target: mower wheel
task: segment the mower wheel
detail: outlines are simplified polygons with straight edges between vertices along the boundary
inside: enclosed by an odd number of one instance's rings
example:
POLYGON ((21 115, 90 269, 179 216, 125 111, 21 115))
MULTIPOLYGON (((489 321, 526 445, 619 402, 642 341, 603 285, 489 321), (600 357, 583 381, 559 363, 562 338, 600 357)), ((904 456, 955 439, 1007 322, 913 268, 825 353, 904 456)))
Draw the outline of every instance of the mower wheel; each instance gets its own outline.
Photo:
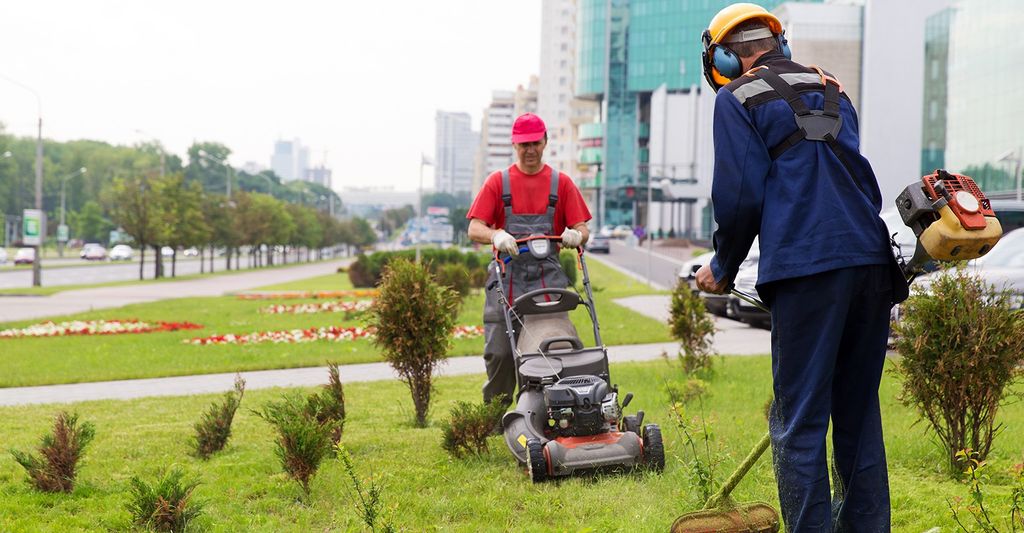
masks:
POLYGON ((544 446, 539 439, 529 439, 526 446, 527 450, 527 469, 533 483, 539 483, 547 480, 548 465, 544 453, 544 446))
POLYGON ((656 472, 663 472, 665 464, 665 455, 662 437, 659 426, 655 424, 649 424, 644 427, 643 436, 643 448, 644 458, 643 463, 646 468, 656 472))

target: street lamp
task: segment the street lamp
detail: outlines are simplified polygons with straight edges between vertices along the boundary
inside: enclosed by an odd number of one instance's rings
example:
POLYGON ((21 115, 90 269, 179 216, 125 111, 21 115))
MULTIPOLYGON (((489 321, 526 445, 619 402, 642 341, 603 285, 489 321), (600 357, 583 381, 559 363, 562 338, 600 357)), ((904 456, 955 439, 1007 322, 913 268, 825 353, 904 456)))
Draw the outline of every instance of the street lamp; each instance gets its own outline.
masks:
MULTIPOLYGON (((38 130, 36 148, 35 175, 35 209, 41 211, 42 207, 43 156, 41 105, 41 99, 37 91, 26 85, 18 81, 0 74, 1 78, 28 91, 34 95, 37 101, 38 130)), ((35 257, 33 261, 33 286, 41 286, 41 259, 42 245, 35 246, 35 257)), ((41 240, 44 232, 41 232, 41 240)))
MULTIPOLYGON (((67 180, 74 177, 87 172, 87 168, 83 166, 73 173, 61 179, 61 199, 60 222, 58 229, 58 234, 65 225, 65 211, 66 207, 65 196, 65 188, 67 180)), ((61 239, 62 235, 58 235, 58 253, 59 257, 63 258, 64 244, 65 241, 61 239)))
MULTIPOLYGON (((423 217, 423 167, 427 165, 433 166, 433 162, 425 155, 421 154, 421 161, 419 171, 419 183, 417 209, 417 213, 418 223, 423 223, 422 217, 423 217)), ((415 245, 416 251, 415 260, 419 264, 421 255, 418 237, 415 245)))
POLYGON ((225 159, 219 158, 210 154, 203 150, 198 150, 198 157, 223 165, 226 171, 226 197, 230 202, 231 196, 231 168, 225 159))
POLYGON ((1024 147, 1019 147, 1015 150, 1011 150, 998 157, 996 161, 1003 162, 1003 161, 1016 163, 1014 171, 1014 177, 1016 184, 1016 199, 1018 202, 1022 201, 1022 178, 1021 171, 1022 159, 1024 159, 1024 147))

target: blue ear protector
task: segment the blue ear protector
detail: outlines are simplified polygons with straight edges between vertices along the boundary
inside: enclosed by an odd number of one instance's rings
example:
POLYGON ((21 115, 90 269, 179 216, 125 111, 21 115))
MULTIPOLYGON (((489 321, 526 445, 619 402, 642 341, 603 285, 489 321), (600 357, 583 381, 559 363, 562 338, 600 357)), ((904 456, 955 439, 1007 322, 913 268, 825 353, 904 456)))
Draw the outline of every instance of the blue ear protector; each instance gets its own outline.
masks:
MULTIPOLYGON (((735 79, 739 77, 743 74, 742 67, 742 63, 738 55, 725 45, 721 44, 712 44, 712 64, 717 71, 724 77, 731 79, 735 79)), ((785 36, 784 30, 781 34, 776 35, 780 52, 788 59, 792 59, 792 54, 785 36)))

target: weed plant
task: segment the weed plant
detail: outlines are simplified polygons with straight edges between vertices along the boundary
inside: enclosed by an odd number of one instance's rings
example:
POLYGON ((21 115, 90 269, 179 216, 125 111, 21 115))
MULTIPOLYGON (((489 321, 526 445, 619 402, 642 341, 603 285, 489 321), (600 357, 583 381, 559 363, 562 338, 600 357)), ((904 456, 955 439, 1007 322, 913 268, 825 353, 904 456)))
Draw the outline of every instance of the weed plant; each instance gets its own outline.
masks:
POLYGON ((236 375, 233 391, 226 392, 221 402, 213 402, 195 425, 195 435, 191 442, 195 456, 205 460, 224 448, 231 434, 231 429, 234 416, 244 396, 246 382, 240 375, 236 375))
POLYGON ((338 364, 334 362, 328 362, 329 382, 316 393, 312 394, 307 398, 306 413, 320 425, 329 428, 333 445, 337 445, 340 441, 343 433, 346 415, 345 398, 338 364))
POLYGON ((95 431, 94 425, 88 422, 78 423, 78 415, 64 411, 56 415, 53 432, 44 436, 38 449, 39 455, 13 450, 9 450, 14 458, 28 473, 30 483, 39 490, 46 492, 61 492, 70 493, 73 489, 79 466, 85 447, 94 439, 95 431))
POLYGON ((389 261, 379 288, 379 295, 373 308, 371 324, 376 329, 375 344, 382 348, 383 355, 410 390, 415 411, 415 423, 421 427, 426 426, 432 388, 434 369, 443 362, 450 345, 450 333, 460 306, 460 299, 457 293, 436 283, 425 267, 404 259, 389 261))
POLYGON ((196 478, 185 480, 185 474, 179 469, 173 468, 152 486, 136 476, 130 480, 130 493, 127 508, 134 525, 152 530, 177 533, 189 530, 203 513, 204 504, 193 499, 193 494, 200 481, 196 478))
POLYGON ((310 483, 325 456, 331 453, 333 425, 322 425, 309 415, 308 407, 309 403, 298 396, 291 395, 274 402, 268 402, 261 410, 252 412, 272 425, 277 433, 275 453, 279 459, 286 474, 298 483, 307 497, 310 492, 310 483))
POLYGON ((336 451, 339 458, 352 485, 356 498, 355 502, 358 514, 365 525, 372 532, 392 533, 397 531, 390 519, 383 518, 383 509, 384 505, 382 499, 383 487, 371 478, 368 487, 364 487, 363 483, 357 475, 352 457, 344 446, 338 445, 336 451))
POLYGON ((708 372, 712 370, 714 352, 712 346, 715 329, 713 320, 706 312, 704 304, 698 293, 692 290, 686 280, 680 280, 672 292, 669 323, 671 333, 681 344, 678 356, 685 374, 689 375, 699 372, 708 372))
POLYGON ((997 412, 1024 368, 1024 312, 1011 310, 1012 293, 985 284, 981 278, 960 266, 937 273, 927 292, 919 286, 904 304, 903 318, 893 327, 897 337, 895 347, 902 357, 897 362, 897 371, 903 379, 902 401, 915 409, 935 433, 946 451, 950 472, 958 476, 956 452, 969 448, 982 460, 986 459, 1002 426, 996 422, 997 412))
POLYGON ((450 416, 442 422, 441 426, 443 438, 442 447, 455 457, 462 457, 469 454, 483 454, 488 452, 488 437, 493 434, 496 427, 500 427, 500 421, 507 408, 508 401, 506 396, 502 395, 489 402, 476 403, 460 401, 451 409, 450 416))
POLYGON ((965 507, 961 498, 946 501, 953 518, 959 528, 968 533, 979 530, 985 533, 1013 533, 1024 530, 1024 464, 1016 464, 1011 471, 1012 485, 1009 497, 1009 510, 1005 525, 999 527, 999 520, 993 518, 990 508, 986 508, 985 486, 990 477, 985 471, 988 467, 986 461, 978 459, 978 454, 969 448, 957 452, 955 458, 963 469, 964 482, 969 486, 969 501, 965 507), (972 520, 976 528, 965 525, 964 520, 972 520), (971 517, 968 519, 963 512, 964 508, 971 517))

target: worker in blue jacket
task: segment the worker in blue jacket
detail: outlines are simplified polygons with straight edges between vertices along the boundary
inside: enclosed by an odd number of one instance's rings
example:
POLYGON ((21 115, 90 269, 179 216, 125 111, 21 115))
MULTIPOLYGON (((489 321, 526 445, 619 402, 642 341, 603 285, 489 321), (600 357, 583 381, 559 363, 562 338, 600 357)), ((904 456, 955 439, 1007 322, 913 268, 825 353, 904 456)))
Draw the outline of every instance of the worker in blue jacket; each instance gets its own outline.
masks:
POLYGON ((703 35, 705 77, 717 92, 714 116, 715 160, 712 199, 716 223, 713 259, 695 275, 698 286, 707 293, 726 293, 753 241, 759 235, 758 293, 770 307, 772 318, 772 363, 774 396, 769 423, 782 514, 788 531, 889 531, 890 515, 889 490, 878 398, 878 389, 886 350, 891 305, 906 298, 907 287, 893 256, 884 222, 880 219, 881 195, 869 162, 860 154, 857 115, 840 82, 824 70, 793 63, 780 21, 758 5, 735 4, 718 12, 703 35), (831 492, 825 440, 831 422, 833 426, 833 488, 831 492))

